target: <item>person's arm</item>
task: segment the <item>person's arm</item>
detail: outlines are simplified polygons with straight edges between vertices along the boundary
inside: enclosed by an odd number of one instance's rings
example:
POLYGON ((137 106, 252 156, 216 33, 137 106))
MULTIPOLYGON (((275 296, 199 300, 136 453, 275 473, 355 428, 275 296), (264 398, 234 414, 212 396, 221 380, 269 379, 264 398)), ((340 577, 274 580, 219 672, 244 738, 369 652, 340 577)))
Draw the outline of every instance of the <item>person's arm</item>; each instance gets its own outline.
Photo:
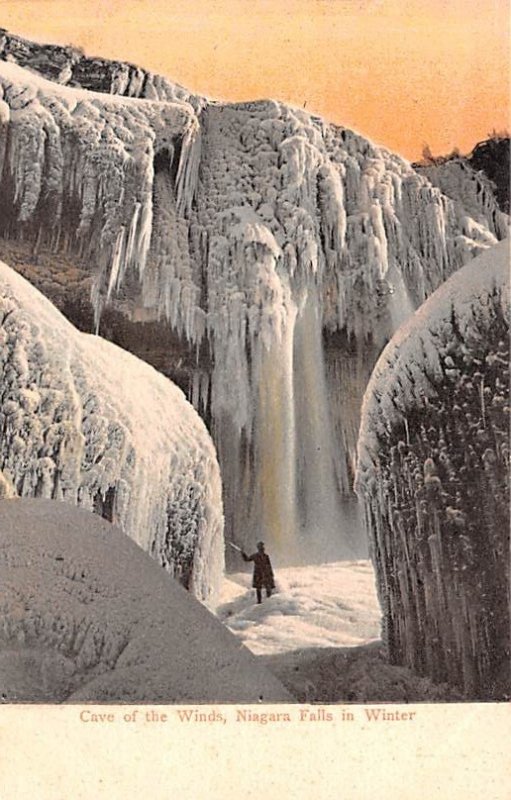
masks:
POLYGON ((254 560, 255 554, 250 555, 252 556, 247 556, 245 552, 243 550, 241 553, 242 557, 245 562, 249 562, 254 560))

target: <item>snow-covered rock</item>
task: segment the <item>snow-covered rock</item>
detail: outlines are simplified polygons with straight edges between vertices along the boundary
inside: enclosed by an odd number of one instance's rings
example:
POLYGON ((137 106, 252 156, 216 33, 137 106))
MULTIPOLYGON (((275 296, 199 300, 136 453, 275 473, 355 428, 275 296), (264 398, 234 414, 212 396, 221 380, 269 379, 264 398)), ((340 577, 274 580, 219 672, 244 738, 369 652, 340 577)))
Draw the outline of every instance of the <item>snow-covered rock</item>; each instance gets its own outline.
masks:
POLYGON ((4 701, 173 703, 287 701, 293 700, 279 682, 197 601, 116 527, 85 510, 42 499, 16 499, 0 501, 0 692, 4 701))
POLYGON ((223 472, 227 536, 247 543, 263 536, 281 553, 298 550, 306 539, 316 540, 322 557, 357 556, 347 541, 354 514, 344 498, 351 488, 361 394, 379 351, 403 320, 456 269, 502 234, 483 213, 474 221, 460 201, 450 199, 403 160, 350 131, 273 100, 231 104, 199 101, 168 87, 150 97, 144 88, 126 90, 134 75, 111 81, 116 65, 95 66, 78 57, 57 56, 72 70, 51 83, 27 68, 56 77, 21 42, 4 42, 0 73, 0 150, 4 165, 1 182, 0 233, 5 239, 33 247, 36 259, 43 248, 70 256, 90 271, 96 324, 100 326, 106 308, 114 306, 132 320, 157 320, 173 330, 196 358, 206 350, 205 362, 190 371, 187 395, 210 423, 223 472), (109 94, 64 86, 62 82, 105 88, 109 94), (105 85, 89 76, 97 69, 105 72, 105 85))
POLYGON ((0 472, 6 493, 57 499, 89 509, 114 522, 202 600, 211 597, 218 586, 224 564, 221 483, 214 446, 202 420, 177 387, 145 363, 100 337, 80 333, 31 285, 10 268, 0 262, 0 472))
POLYGON ((63 85, 78 86, 95 91, 154 100, 173 100, 189 102, 199 109, 204 101, 178 84, 130 63, 114 61, 97 57, 88 57, 81 49, 71 45, 65 46, 31 41, 0 28, 0 59, 22 66, 33 72, 63 85))
POLYGON ((506 238, 509 226, 509 216, 500 210, 494 191, 495 187, 484 173, 473 168, 467 158, 459 156, 443 161, 435 162, 418 167, 420 174, 426 176, 431 183, 439 188, 447 196, 460 203, 465 210, 467 216, 465 222, 467 235, 472 236, 474 224, 489 228, 498 239, 506 238))
POLYGON ((364 397, 360 437, 357 488, 364 501, 383 614, 385 636, 392 659, 434 679, 459 685, 472 700, 509 696, 509 449, 509 245, 504 241, 455 273, 399 330, 380 357, 364 397))

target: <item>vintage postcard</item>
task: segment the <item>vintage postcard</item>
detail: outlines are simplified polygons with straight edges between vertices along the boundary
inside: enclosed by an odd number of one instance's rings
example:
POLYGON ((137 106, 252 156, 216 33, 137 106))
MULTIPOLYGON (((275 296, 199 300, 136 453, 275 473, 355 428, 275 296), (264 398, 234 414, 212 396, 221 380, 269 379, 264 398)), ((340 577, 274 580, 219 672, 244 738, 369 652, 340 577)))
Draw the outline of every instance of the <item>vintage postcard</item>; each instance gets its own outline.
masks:
POLYGON ((511 690, 509 583, 509 268, 510 82, 508 1, 357 0, 155 0, 0 0, 0 750, 3 754, 1 798, 132 798, 147 790, 156 798, 270 797, 429 800, 504 800, 511 776, 506 756, 511 690))

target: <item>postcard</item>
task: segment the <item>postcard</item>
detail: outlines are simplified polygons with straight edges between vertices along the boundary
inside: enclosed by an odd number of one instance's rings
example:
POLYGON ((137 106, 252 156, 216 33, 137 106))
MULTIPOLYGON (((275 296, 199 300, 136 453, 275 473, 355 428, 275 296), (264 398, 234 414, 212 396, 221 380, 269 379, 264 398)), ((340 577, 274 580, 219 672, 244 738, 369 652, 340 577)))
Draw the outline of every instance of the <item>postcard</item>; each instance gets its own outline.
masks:
POLYGON ((3 755, 2 798, 132 798, 145 791, 157 798, 281 797, 504 800, 511 775, 506 750, 511 690, 509 586, 509 3, 366 0, 194 0, 190 2, 134 0, 3 0, 0 7, 0 746, 3 755))

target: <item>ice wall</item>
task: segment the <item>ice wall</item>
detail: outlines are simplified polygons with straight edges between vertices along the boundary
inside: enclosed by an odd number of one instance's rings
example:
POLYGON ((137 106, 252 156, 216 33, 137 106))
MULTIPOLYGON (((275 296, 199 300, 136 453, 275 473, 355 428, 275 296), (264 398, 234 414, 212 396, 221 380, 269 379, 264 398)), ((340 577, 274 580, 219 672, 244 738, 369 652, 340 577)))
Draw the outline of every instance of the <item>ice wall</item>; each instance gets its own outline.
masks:
POLYGON ((504 241, 468 264, 449 280, 399 330, 380 357, 364 397, 360 438, 357 489, 363 499, 384 616, 384 634, 393 663, 403 664, 438 681, 460 685, 470 700, 503 699, 510 696, 509 573, 509 246, 504 241))
POLYGON ((223 524, 220 477, 214 446, 201 419, 179 389, 145 363, 99 337, 78 333, 36 289, 5 265, 0 263, 0 473, 6 494, 56 499, 88 509, 119 525, 138 544, 201 599, 212 598, 223 572, 223 524))
POLYGON ((0 233, 11 241, 33 241, 34 252, 44 246, 67 252, 88 265, 94 277, 93 300, 98 328, 106 305, 114 305, 133 319, 161 319, 197 352, 205 347, 209 353, 209 374, 202 367, 190 376, 189 397, 208 419, 218 450, 224 480, 227 535, 242 543, 264 538, 287 558, 301 550, 310 561, 310 541, 321 541, 316 558, 360 554, 349 533, 356 525, 356 511, 349 506, 361 394, 377 354, 402 321, 453 272, 476 252, 497 242, 490 221, 470 220, 461 202, 448 198, 403 160, 350 131, 274 101, 235 104, 129 99, 55 85, 11 63, 0 63, 4 164, 1 178, 0 233))
POLYGON ((308 561, 311 557, 310 540, 317 544, 316 557, 342 557, 358 555, 356 508, 349 503, 361 396, 376 355, 403 319, 474 252, 495 242, 497 238, 484 226, 462 227, 467 212, 414 172, 405 162, 352 133, 273 101, 210 107, 203 111, 200 178, 191 230, 199 246, 191 251, 198 271, 201 264, 207 291, 207 324, 214 360, 210 387, 213 431, 218 442, 223 474, 233 496, 227 499, 229 536, 269 537, 273 550, 301 552, 308 561), (354 371, 358 375, 355 387, 349 385, 354 371), (354 393, 351 404, 344 402, 344 395, 354 393))

